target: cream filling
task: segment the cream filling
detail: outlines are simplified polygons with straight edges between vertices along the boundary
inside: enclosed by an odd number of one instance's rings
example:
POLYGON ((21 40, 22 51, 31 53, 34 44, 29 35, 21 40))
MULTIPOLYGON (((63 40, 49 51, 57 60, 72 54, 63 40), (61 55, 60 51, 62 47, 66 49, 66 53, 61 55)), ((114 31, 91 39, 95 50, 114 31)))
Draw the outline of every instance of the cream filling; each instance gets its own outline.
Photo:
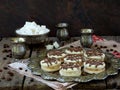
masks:
POLYGON ((83 54, 83 51, 76 51, 78 52, 72 51, 71 53, 71 51, 66 49, 65 52, 68 54, 83 54))
POLYGON ((102 53, 102 55, 100 56, 88 56, 85 52, 84 55, 86 58, 95 59, 99 59, 104 60, 105 56, 106 55, 102 53))
POLYGON ((64 53, 60 55, 49 55, 49 53, 47 54, 48 58, 62 58, 66 56, 66 54, 64 53))
POLYGON ((106 70, 104 69, 106 68, 98 69, 93 69, 85 68, 84 66, 84 71, 88 73, 93 74, 93 73, 96 74, 100 73, 106 70))
POLYGON ((96 65, 91 65, 88 63, 87 65, 86 62, 84 62, 84 66, 85 68, 94 69, 101 69, 105 68, 105 63, 103 61, 102 65, 98 65, 96 68, 96 65))
POLYGON ((80 76, 81 74, 81 68, 78 69, 78 68, 69 69, 71 68, 67 69, 60 69, 59 72, 61 76, 80 76))
POLYGON ((70 60, 69 58, 69 60, 66 58, 64 58, 64 62, 68 63, 71 62, 71 63, 82 62, 82 59, 74 60, 70 60))
POLYGON ((60 65, 59 64, 57 65, 47 67, 49 66, 45 66, 41 65, 41 69, 47 72, 51 72, 58 71, 60 69, 60 65))
POLYGON ((44 62, 44 60, 42 60, 41 62, 40 60, 40 65, 43 66, 49 67, 50 66, 60 65, 61 63, 61 61, 57 61, 56 63, 54 62, 48 63, 44 62))

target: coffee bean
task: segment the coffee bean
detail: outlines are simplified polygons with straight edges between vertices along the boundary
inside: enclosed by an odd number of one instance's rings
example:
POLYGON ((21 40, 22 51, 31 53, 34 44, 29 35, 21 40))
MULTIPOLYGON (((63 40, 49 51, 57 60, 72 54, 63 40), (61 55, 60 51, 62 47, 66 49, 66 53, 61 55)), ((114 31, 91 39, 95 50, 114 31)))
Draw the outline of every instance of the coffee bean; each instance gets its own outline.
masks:
POLYGON ((8 48, 11 46, 8 46, 10 45, 6 46, 8 48))
POLYGON ((102 47, 105 48, 107 48, 107 46, 102 47))
POLYGON ((114 49, 114 53, 117 53, 116 49, 115 51, 114 49))
POLYGON ((26 68, 25 72, 29 71, 27 70, 26 68))
POLYGON ((5 49, 1 52, 6 53, 8 51, 5 49))
POLYGON ((6 57, 9 57, 9 55, 6 55, 6 57))
POLYGON ((13 53, 8 54, 11 56, 12 54, 13 53))
POLYGON ((14 73, 10 71, 8 71, 8 73, 10 76, 14 76, 14 73))
POLYGON ((5 44, 3 47, 4 48, 6 48, 5 44))
POLYGON ((32 78, 31 77, 30 82, 34 82, 34 79, 32 78))
POLYGON ((9 81, 13 80, 10 78, 5 79, 8 81, 9 81))
MULTIPOLYGON (((6 64, 10 64, 11 62, 10 61, 6 64)), ((9 67, 9 66, 8 65, 8 67, 9 67)))
POLYGON ((109 52, 108 48, 107 50, 106 48, 106 52, 109 52))
POLYGON ((11 49, 7 50, 10 52, 11 52, 11 49))
POLYGON ((116 55, 120 55, 118 52, 116 55))
POLYGON ((9 48, 9 45, 8 44, 4 44, 3 47, 4 48, 9 48))
POLYGON ((9 51, 6 49, 5 49, 1 52, 6 53, 9 51))
POLYGON ((113 47, 117 47, 116 43, 115 45, 114 43, 113 47))
POLYGON ((4 70, 0 69, 0 73, 1 72, 4 70))
POLYGON ((70 47, 72 48, 75 47, 71 45, 70 47))
POLYGON ((12 58, 12 56, 9 56, 9 58, 12 58))
POLYGON ((100 46, 100 48, 103 48, 103 46, 100 46))
POLYGON ((9 68, 7 67, 3 67, 4 70, 7 70, 9 68))
POLYGON ((113 49, 110 49, 110 51, 113 51, 113 49))
POLYGON ((7 58, 5 57, 3 57, 3 60, 7 60, 7 58))
POLYGON ((95 46, 96 47, 98 47, 97 43, 95 46))
POLYGON ((100 47, 97 47, 97 49, 100 49, 100 47))
POLYGON ((4 80, 5 78, 5 77, 4 75, 3 77, 0 78, 4 80))
POLYGON ((23 70, 23 68, 19 67, 19 70, 23 70))
POLYGON ((81 46, 78 46, 78 48, 81 48, 81 46))

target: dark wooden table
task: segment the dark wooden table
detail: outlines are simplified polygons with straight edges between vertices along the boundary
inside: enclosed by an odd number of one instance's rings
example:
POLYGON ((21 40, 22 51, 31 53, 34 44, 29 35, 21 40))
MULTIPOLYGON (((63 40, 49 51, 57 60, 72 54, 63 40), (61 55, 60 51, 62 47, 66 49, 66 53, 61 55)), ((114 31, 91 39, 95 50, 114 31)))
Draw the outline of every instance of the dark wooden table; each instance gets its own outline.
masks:
MULTIPOLYGON (((0 90, 22 90, 22 83, 23 83, 24 85, 23 89, 26 90, 46 90, 50 89, 48 90, 54 90, 44 84, 41 83, 31 78, 27 77, 25 79, 22 78, 24 78, 24 76, 19 74, 14 71, 9 70, 7 66, 9 63, 14 62, 14 58, 13 60, 11 52, 11 48, 12 42, 11 44, 10 38, 3 38, 0 43, 0 90), (24 82, 24 84, 23 82, 23 80, 25 81, 24 82)), ((81 90, 88 89, 102 89, 100 90, 107 89, 120 89, 120 73, 117 74, 119 75, 110 76, 104 80, 96 80, 85 83, 80 83, 72 88, 74 89, 72 90, 78 90, 83 89, 81 90)), ((110 40, 114 40, 118 42, 120 42, 120 36, 102 36, 106 39, 110 40)), ((30 51, 28 48, 26 56, 27 57, 35 56, 38 50, 36 49, 32 49, 32 52, 30 56, 30 51)), ((78 39, 80 38, 74 38, 76 39, 72 39, 73 42, 75 40, 78 39)))

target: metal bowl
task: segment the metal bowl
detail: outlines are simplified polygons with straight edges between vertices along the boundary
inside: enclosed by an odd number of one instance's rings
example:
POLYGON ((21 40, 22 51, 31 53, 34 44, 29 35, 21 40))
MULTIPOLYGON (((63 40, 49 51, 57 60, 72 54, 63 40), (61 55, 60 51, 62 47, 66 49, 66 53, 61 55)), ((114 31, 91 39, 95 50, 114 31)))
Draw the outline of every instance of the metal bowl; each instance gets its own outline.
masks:
POLYGON ((24 35, 17 32, 17 30, 15 31, 18 36, 25 38, 26 43, 29 44, 37 44, 46 43, 44 42, 48 41, 48 36, 49 32, 43 34, 35 35, 24 35))

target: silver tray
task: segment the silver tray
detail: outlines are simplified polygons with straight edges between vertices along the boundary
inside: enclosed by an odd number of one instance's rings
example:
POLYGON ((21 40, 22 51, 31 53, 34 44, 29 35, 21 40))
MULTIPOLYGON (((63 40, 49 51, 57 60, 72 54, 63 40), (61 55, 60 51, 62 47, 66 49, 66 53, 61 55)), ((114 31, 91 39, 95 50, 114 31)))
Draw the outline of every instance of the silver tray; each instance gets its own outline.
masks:
POLYGON ((120 69, 120 60, 119 58, 115 58, 112 54, 105 53, 106 55, 105 61, 106 65, 106 70, 104 72, 97 74, 89 74, 85 73, 82 69, 82 75, 78 77, 70 77, 60 76, 58 72, 55 72, 51 73, 45 72, 42 70, 41 70, 39 62, 46 57, 46 52, 44 51, 39 52, 41 53, 40 56, 31 58, 31 60, 29 64, 28 65, 28 66, 31 70, 34 75, 40 75, 43 79, 50 80, 56 80, 62 82, 67 82, 71 81, 80 82, 88 82, 92 80, 103 80, 109 76, 111 75, 115 75, 118 74, 118 70, 120 69))

